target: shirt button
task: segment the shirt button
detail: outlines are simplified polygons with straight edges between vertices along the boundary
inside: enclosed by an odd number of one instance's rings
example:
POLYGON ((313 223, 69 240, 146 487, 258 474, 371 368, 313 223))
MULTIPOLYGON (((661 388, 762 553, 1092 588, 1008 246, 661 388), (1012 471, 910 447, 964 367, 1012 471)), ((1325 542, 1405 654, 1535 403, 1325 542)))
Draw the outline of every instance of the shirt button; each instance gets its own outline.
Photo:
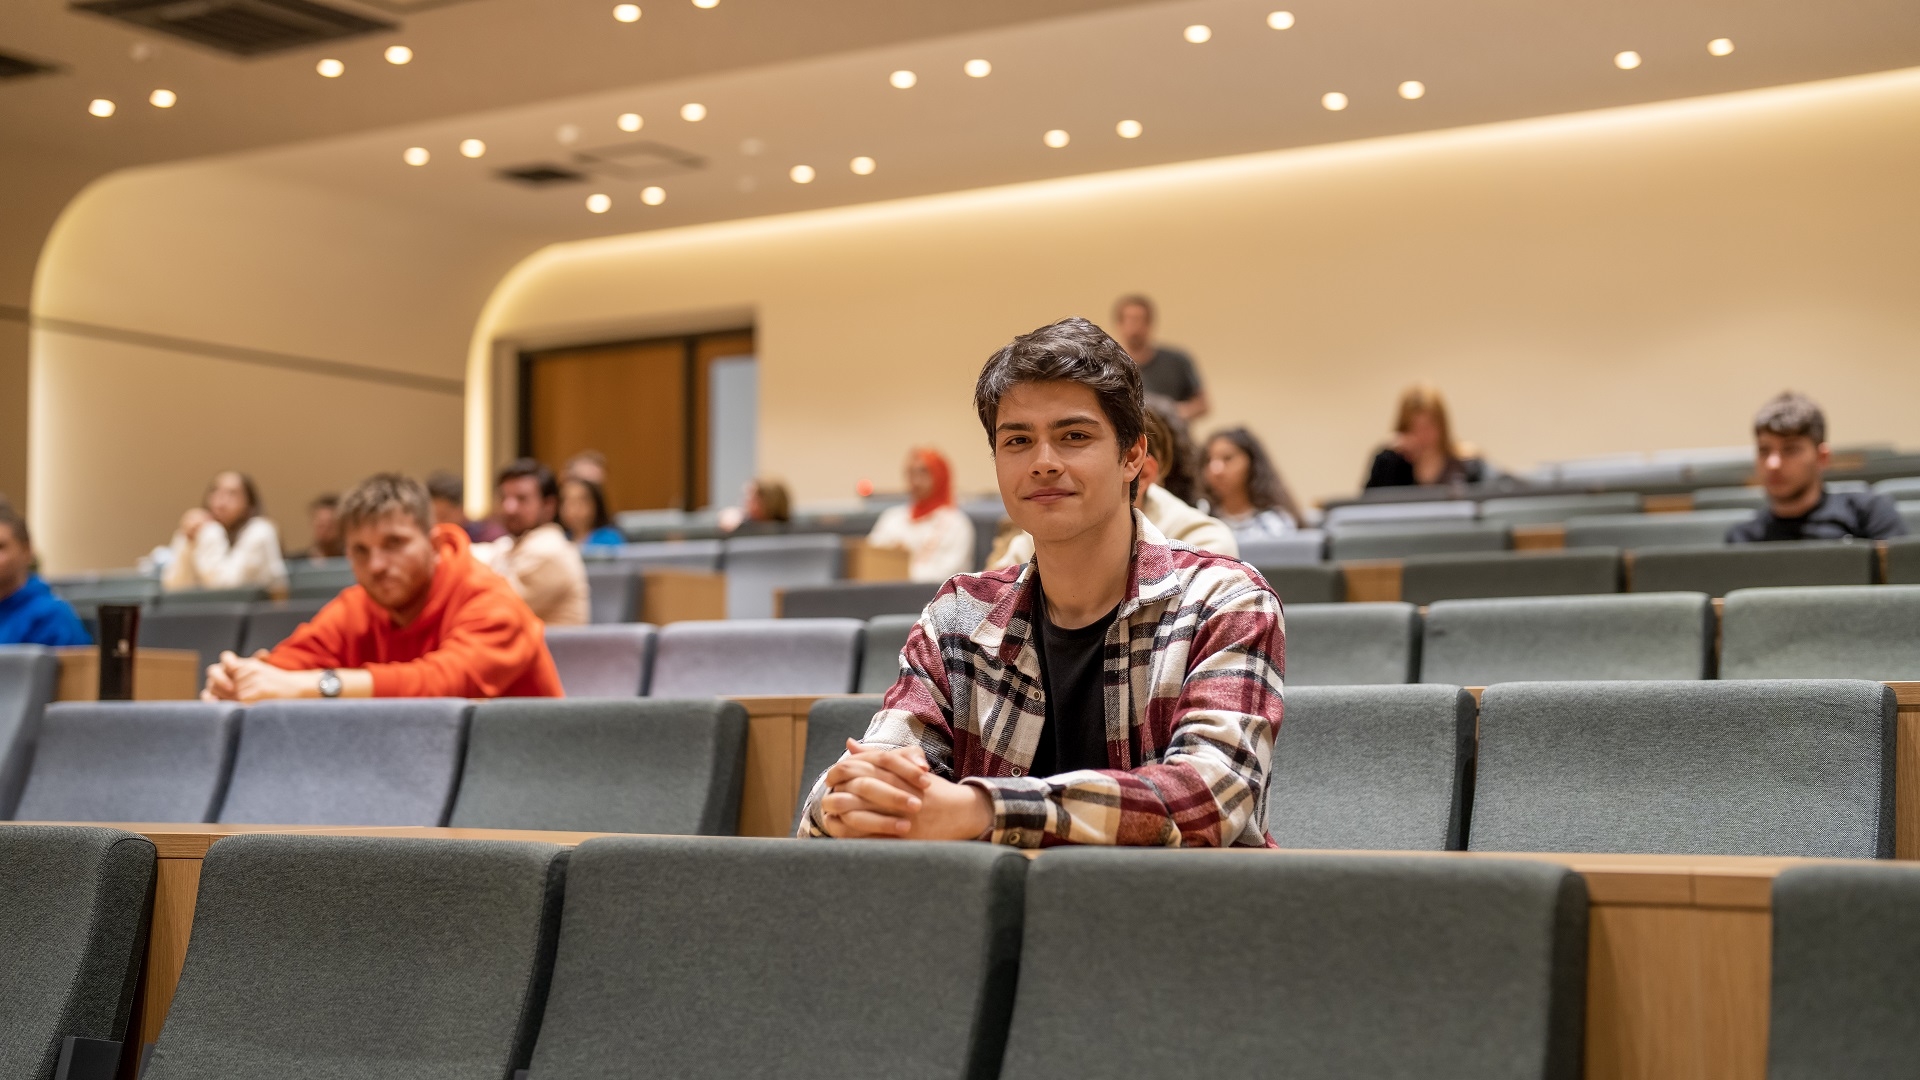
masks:
POLYGON ((1017 829, 1007 832, 1007 840, 1010 845, 1016 846, 1020 845, 1022 838, 1022 834, 1020 830, 1017 829))
POLYGON ((1022 768, 1015 766, 1011 768, 1011 776, 1018 777, 1022 775, 1022 768))

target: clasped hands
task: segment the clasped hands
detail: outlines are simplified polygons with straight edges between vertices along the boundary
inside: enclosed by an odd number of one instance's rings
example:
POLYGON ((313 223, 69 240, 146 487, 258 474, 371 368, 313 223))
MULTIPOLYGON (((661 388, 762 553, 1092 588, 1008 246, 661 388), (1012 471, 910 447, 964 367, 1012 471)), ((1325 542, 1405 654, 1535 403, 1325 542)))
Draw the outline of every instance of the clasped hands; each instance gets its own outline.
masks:
POLYGON ((218 662, 208 667, 201 699, 208 702, 235 702, 250 704, 263 700, 297 697, 316 678, 313 673, 289 671, 267 663, 267 650, 258 650, 252 656, 242 657, 231 651, 223 651, 218 662))
POLYGON ((977 786, 955 783, 933 774, 919 746, 893 748, 867 747, 849 738, 848 756, 835 763, 826 773, 820 807, 824 831, 835 838, 895 838, 933 840, 963 840, 984 838, 992 827, 992 806, 989 794, 977 786))

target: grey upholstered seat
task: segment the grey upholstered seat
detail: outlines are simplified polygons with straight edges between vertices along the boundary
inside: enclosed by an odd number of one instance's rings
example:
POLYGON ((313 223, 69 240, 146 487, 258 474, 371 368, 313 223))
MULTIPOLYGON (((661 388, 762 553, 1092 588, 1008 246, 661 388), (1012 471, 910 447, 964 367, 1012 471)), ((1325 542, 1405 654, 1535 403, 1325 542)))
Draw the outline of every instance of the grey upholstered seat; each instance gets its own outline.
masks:
POLYGON ((1327 511, 1325 521, 1330 526, 1342 526, 1364 523, 1389 522, 1420 522, 1450 520, 1472 520, 1479 514, 1477 504, 1470 500, 1446 500, 1415 502, 1353 502, 1334 506, 1327 511))
POLYGON ((1920 584, 1920 535, 1891 539, 1885 542, 1885 581, 1889 584, 1920 584))
POLYGON ((959 504, 958 508, 967 515, 973 525, 975 538, 973 556, 969 569, 976 571, 984 567, 991 552, 1001 524, 1007 517, 1002 500, 997 496, 984 499, 971 500, 959 504))
POLYGON ((1470 849, 1485 851, 1565 851, 1888 858, 1893 855, 1894 694, 1880 683, 1837 681, 1706 681, 1702 682, 1518 683, 1489 687, 1482 699, 1470 849))
POLYGON ((102 604, 130 604, 137 605, 153 603, 162 591, 159 579, 140 575, 88 575, 72 578, 50 580, 50 587, 61 597, 76 606, 96 607, 102 604))
POLYGON ((1334 563, 1262 565, 1255 567, 1281 599, 1283 605, 1333 603, 1345 602, 1346 596, 1345 575, 1340 566, 1334 563))
POLYGON ((736 830, 744 774, 747 716, 743 705, 722 699, 632 700, 503 699, 478 704, 473 712, 464 767, 450 824, 456 827, 642 833, 732 835, 736 830))
POLYGON ((773 593, 778 589, 830 583, 839 577, 845 544, 836 534, 791 534, 785 535, 743 537, 726 540, 723 567, 726 574, 727 612, 730 619, 766 619, 774 616, 773 593))
POLYGON ((589 589, 590 622, 594 624, 621 624, 636 621, 640 609, 641 577, 633 565, 616 561, 596 559, 585 563, 589 589))
POLYGON ((1711 547, 1693 546, 1638 548, 1632 554, 1629 588, 1636 592, 1701 592, 1718 597, 1740 588, 1776 586, 1867 585, 1873 583, 1875 551, 1871 543, 1822 541, 1752 543, 1711 547))
POLYGON ((827 698, 815 702, 810 708, 799 792, 796 801, 793 828, 798 829, 800 811, 822 773, 846 752, 846 740, 861 738, 868 729, 871 720, 882 704, 883 697, 875 695, 863 695, 854 697, 827 698))
POLYGON ((1876 494, 1883 494, 1896 501, 1920 499, 1920 476, 1896 477, 1879 480, 1871 485, 1871 490, 1876 494))
POLYGON ((1001 1078, 1124 1077, 1135 1080, 1247 1077, 1307 1078, 1472 1077, 1481 1080, 1570 1080, 1580 1075, 1588 899, 1583 878, 1566 868, 1546 862, 1320 854, 1212 855, 1149 849, 1063 849, 1040 856, 1029 871, 1018 989, 1001 1078), (1224 1003, 1223 991, 1232 1004, 1198 1026, 1171 1018, 1192 1017, 1196 1002, 1224 1003), (1204 911, 1205 933, 1182 932, 1204 911))
POLYGON ((1831 864, 1790 867, 1775 877, 1772 890, 1772 959, 1767 1077, 1771 1080, 1908 1080, 1915 1071, 1914 1018, 1920 1014, 1920 866, 1831 864))
POLYGON ((1441 521, 1350 525, 1330 527, 1329 557, 1335 560, 1383 559, 1402 558, 1414 555, 1505 550, 1509 547, 1509 529, 1504 523, 1467 520, 1439 520, 1441 521))
MULTIPOLYGON (((237 606, 244 611, 246 605, 269 600, 267 589, 258 585, 226 588, 203 588, 161 592, 155 599, 154 608, 160 612, 195 612, 211 607, 229 610, 237 606)), ((143 619, 142 630, 144 635, 147 621, 143 619)))
POLYGON ((311 598, 303 600, 292 600, 281 603, 267 603, 251 605, 241 648, 242 654, 250 656, 259 649, 270 650, 286 639, 301 625, 312 620, 329 601, 325 599, 311 598))
POLYGON ((799 1080, 858 1077, 978 1078, 992 1076, 999 1059, 1020 949, 1021 887, 1029 861, 1011 849, 984 844, 836 843, 764 839, 605 838, 584 842, 570 861, 564 923, 531 1077, 629 1076, 641 1062, 647 1075, 693 1080, 775 1076, 799 1080), (875 963, 867 952, 877 932, 917 913, 937 913, 938 962, 875 963))
POLYGON ((1480 515, 1483 520, 1499 522, 1510 526, 1563 523, 1577 517, 1607 514, 1636 513, 1641 507, 1641 497, 1635 492, 1607 492, 1594 494, 1517 496, 1488 499, 1481 503, 1480 515))
POLYGON ((13 1080, 53 1080, 66 1037, 120 1042, 124 1039, 147 935, 156 856, 154 845, 145 837, 112 829, 68 826, 11 826, 0 829, 0 998, 0 1075, 13 1080))
POLYGON ((376 826, 439 826, 445 823, 457 783, 470 703, 458 699, 283 700, 254 705, 245 713, 228 791, 218 820, 224 823, 376 826))
POLYGON ((1285 611, 1286 664, 1285 679, 1288 687, 1377 684, 1402 684, 1417 681, 1419 668, 1420 616, 1415 605, 1399 602, 1306 605, 1285 611))
POLYGON ((240 723, 238 705, 194 702, 69 702, 48 706, 31 770, 15 816, 18 820, 136 822, 209 822, 215 820, 226 788, 240 723))
POLYGON ((864 624, 848 619, 751 620, 688 621, 669 624, 660 631, 648 694, 658 697, 727 696, 771 694, 836 694, 854 690, 864 624))
POLYGON ((778 615, 783 618, 851 618, 865 620, 884 615, 918 616, 933 598, 942 582, 839 582, 827 585, 799 586, 785 590, 778 615))
POLYGON ((1920 499, 1907 499, 1896 504, 1896 511, 1910 534, 1920 534, 1920 499))
POLYGON ((1765 490, 1757 486, 1736 486, 1732 487, 1714 487, 1697 489, 1693 494, 1692 505, 1694 510, 1716 510, 1737 509, 1754 512, 1768 505, 1765 490))
POLYGON ((1722 620, 1721 677, 1730 679, 1835 678, 1899 681, 1920 680, 1920 586, 1891 585, 1881 586, 1744 589, 1727 594, 1722 620))
POLYGON ((1464 686, 1483 686, 1500 682, 1555 680, 1696 680, 1711 677, 1715 614, 1708 596, 1696 593, 1514 598, 1440 601, 1428 608, 1421 657, 1421 681, 1464 686))
POLYGON ((1429 604, 1439 600, 1523 596, 1548 596, 1617 593, 1621 586, 1621 552, 1611 547, 1550 551, 1501 552, 1414 556, 1403 562, 1401 599, 1416 604, 1429 604))
POLYGON ((863 651, 858 682, 855 688, 860 694, 882 694, 896 682, 900 673, 900 657, 912 630, 918 621, 918 615, 886 615, 870 619, 866 624, 863 651))
POLYGON ((201 669, 218 662, 221 652, 240 650, 250 605, 246 603, 208 603, 185 605, 168 605, 143 614, 139 624, 139 644, 143 647, 188 650, 197 652, 201 669))
POLYGON ((58 658, 49 650, 38 645, 0 646, 0 818, 12 818, 26 779, 41 725, 43 712, 54 693, 58 671, 58 658))
POLYGON ((1318 529, 1305 529, 1279 536, 1238 537, 1239 558, 1248 564, 1262 567, 1319 563, 1325 556, 1327 541, 1325 531, 1318 529))
POLYGON ((435 1080, 509 1076, 527 1064, 557 933, 566 853, 558 845, 504 841, 246 834, 213 843, 203 863, 192 934, 178 988, 143 1080, 389 1077, 435 1080))
POLYGON ((294 599, 329 599, 356 582, 350 565, 343 558, 322 564, 313 564, 298 561, 287 563, 289 585, 288 596, 294 599))
POLYGON ((700 540, 658 541, 623 544, 616 549, 612 560, 638 569, 657 568, 713 572, 719 570, 722 554, 722 541, 715 539, 700 540))
POLYGON ((1457 686, 1398 686, 1288 687, 1285 718, 1274 745, 1268 817, 1270 833, 1282 848, 1401 850, 1459 850, 1465 845, 1467 778, 1473 754, 1476 705, 1471 695, 1457 686))
POLYGON ((570 697, 634 697, 645 693, 658 633, 656 626, 644 622, 546 628, 545 639, 566 694, 570 697))
POLYGON ((1572 519, 1567 524, 1565 543, 1567 547, 1606 547, 1635 548, 1678 545, 1716 545, 1724 543, 1726 534, 1734 525, 1752 518, 1751 511, 1732 509, 1668 513, 1652 513, 1590 516, 1572 519))

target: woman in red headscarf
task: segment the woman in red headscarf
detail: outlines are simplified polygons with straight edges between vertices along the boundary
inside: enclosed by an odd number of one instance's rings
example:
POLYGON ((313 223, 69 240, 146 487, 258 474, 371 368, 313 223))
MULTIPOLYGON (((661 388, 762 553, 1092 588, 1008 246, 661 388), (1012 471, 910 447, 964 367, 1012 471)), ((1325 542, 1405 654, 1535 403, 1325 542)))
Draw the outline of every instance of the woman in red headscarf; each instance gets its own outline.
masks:
POLYGON ((873 546, 905 549, 909 555, 909 577, 915 581, 942 582, 953 575, 973 570, 974 529, 971 520, 954 506, 949 463, 938 451, 925 447, 911 450, 906 460, 905 475, 910 503, 889 508, 881 514, 867 540, 873 546))

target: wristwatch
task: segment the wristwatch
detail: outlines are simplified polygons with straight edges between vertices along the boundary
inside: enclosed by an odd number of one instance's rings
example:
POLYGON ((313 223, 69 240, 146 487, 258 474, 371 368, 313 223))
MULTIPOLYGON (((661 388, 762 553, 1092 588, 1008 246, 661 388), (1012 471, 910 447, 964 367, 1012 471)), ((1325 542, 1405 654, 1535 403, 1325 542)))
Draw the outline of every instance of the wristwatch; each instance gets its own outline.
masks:
POLYGON ((326 669, 321 672, 318 687, 321 697, 330 699, 339 697, 342 690, 342 681, 335 669, 326 669))

